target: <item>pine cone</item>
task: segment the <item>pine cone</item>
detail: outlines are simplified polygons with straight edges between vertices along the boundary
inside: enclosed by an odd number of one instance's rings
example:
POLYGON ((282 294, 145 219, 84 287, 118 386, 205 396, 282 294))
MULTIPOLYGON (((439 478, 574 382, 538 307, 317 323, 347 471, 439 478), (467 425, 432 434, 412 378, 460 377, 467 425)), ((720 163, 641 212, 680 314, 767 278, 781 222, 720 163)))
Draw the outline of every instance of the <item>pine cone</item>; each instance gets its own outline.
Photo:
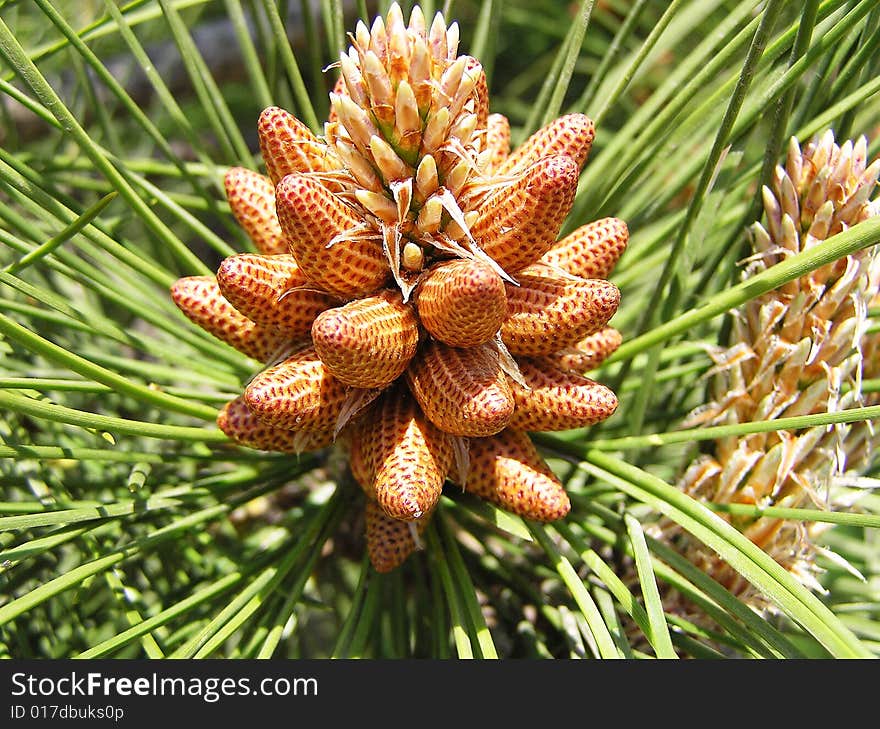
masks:
MULTIPOLYGON (((717 372, 711 381, 714 400, 693 414, 687 425, 739 423, 847 409, 865 404, 859 387, 863 377, 880 369, 876 360, 877 335, 867 336, 867 307, 880 288, 880 256, 872 248, 843 257, 750 302, 735 319, 730 348, 713 352, 717 372)), ((835 481, 864 472, 878 439, 870 423, 855 424, 755 434, 712 442, 712 452, 692 462, 679 484, 687 493, 704 501, 782 507, 831 508, 850 505, 836 500, 835 481)), ((880 170, 880 159, 867 166, 865 136, 838 146, 830 130, 801 149, 796 139, 791 139, 785 166, 777 166, 771 187, 763 187, 765 221, 749 228, 753 254, 747 261, 746 278, 880 212, 879 201, 870 201, 880 170)), ((819 529, 794 521, 765 517, 734 520, 735 526, 809 587, 821 590, 815 576, 815 536, 819 529)), ((677 538, 690 559, 735 593, 759 607, 767 607, 748 582, 703 545, 682 533, 677 538)))
POLYGON ((547 521, 566 516, 569 497, 523 431, 585 427, 611 416, 618 403, 612 391, 580 375, 606 358, 620 344, 620 334, 606 325, 619 306, 619 290, 605 279, 626 247, 628 232, 624 222, 611 218, 590 224, 557 241, 594 138, 593 123, 581 113, 564 116, 543 127, 511 154, 507 119, 490 112, 486 77, 478 60, 457 53, 458 27, 437 14, 429 28, 417 5, 406 26, 397 4, 369 28, 359 22, 350 49, 339 57, 341 76, 331 96, 331 115, 320 138, 284 110, 272 107, 262 113, 257 127, 267 175, 235 168, 225 176, 231 210, 260 253, 232 256, 220 266, 218 285, 206 281, 174 299, 189 318, 247 354, 270 363, 221 414, 218 425, 240 445, 288 452, 323 447, 336 438, 347 445, 353 474, 367 495, 367 545, 375 569, 386 571, 399 565, 416 546, 448 476, 465 489, 528 519, 547 521))

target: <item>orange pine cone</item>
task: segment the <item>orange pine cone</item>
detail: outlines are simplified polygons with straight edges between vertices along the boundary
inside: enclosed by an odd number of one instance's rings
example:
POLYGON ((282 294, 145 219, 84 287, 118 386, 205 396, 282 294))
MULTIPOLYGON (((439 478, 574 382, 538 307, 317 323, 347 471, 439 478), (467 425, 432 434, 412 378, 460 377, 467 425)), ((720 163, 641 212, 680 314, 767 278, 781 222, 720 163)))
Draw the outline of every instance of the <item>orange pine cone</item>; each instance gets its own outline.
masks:
POLYGON ((622 344, 622 335, 618 330, 612 327, 605 327, 574 344, 571 348, 560 350, 542 358, 562 370, 583 373, 597 367, 622 344))
POLYGON ((256 416, 247 405, 243 396, 239 396, 225 405, 217 416, 217 425, 226 435, 241 445, 256 449, 289 453, 298 453, 315 450, 329 446, 333 443, 333 431, 295 431, 270 425, 256 416))
POLYGON ((320 288, 341 298, 347 299, 372 293, 383 285, 391 273, 379 242, 344 236, 361 230, 361 219, 344 203, 316 180, 297 174, 291 174, 283 178, 276 188, 277 208, 280 224, 288 239, 291 251, 304 274, 320 288))
POLYGON ((487 198, 480 207, 481 213, 471 229, 473 237, 488 255, 507 273, 513 273, 538 260, 555 242, 561 226, 571 207, 577 187, 578 171, 576 161, 565 155, 555 155, 542 158, 523 172, 516 181, 487 198))
POLYGON ((481 129, 486 128, 488 123, 489 109, 489 92, 486 74, 481 63, 476 59, 472 57, 468 57, 468 61, 464 73, 468 75, 476 75, 476 79, 473 90, 471 94, 474 100, 474 108, 473 112, 476 116, 476 128, 481 129))
POLYGON ((578 374, 562 371, 543 361, 523 358, 518 361, 520 370, 528 389, 517 383, 511 383, 516 409, 509 424, 511 428, 527 431, 558 431, 589 426, 610 417, 617 408, 618 400, 614 392, 605 386, 578 374))
POLYGON ((240 167, 231 167, 224 176, 224 184, 230 208, 235 218, 251 239, 259 252, 268 255, 288 252, 287 241, 280 227, 275 210, 275 187, 270 179, 256 172, 240 167))
POLYGON ((488 116, 486 138, 484 148, 488 151, 487 168, 490 173, 495 173, 507 158, 510 152, 510 124, 507 118, 501 114, 494 113, 488 116))
POLYGON ((249 254, 239 254, 225 258, 218 270, 217 279, 222 295, 240 312, 253 321, 282 330, 291 338, 298 337, 308 333, 316 317, 334 304, 335 300, 327 294, 315 290, 299 268, 292 255, 286 254, 268 256, 249 254))
POLYGON ((619 304, 620 294, 616 286, 608 281, 596 279, 561 279, 553 275, 553 271, 542 264, 535 264, 517 275, 519 286, 506 285, 510 315, 501 328, 502 339, 512 354, 527 356, 547 355, 572 345, 592 333, 602 328, 615 313, 619 304))
POLYGON ((398 568, 419 546, 413 533, 414 527, 417 534, 422 534, 431 516, 424 517, 414 522, 405 522, 388 517, 378 504, 368 500, 365 509, 365 529, 368 554, 372 565, 377 572, 386 573, 398 568))
POLYGON ((446 476, 452 464, 453 454, 450 438, 425 418, 405 388, 394 388, 386 393, 351 432, 351 450, 359 472, 357 480, 367 485, 363 487, 369 498, 374 499, 389 517, 400 520, 411 521, 420 518, 432 510, 439 499, 446 476))
POLYGON ((273 106, 263 111, 256 125, 267 175, 232 167, 225 177, 230 208, 261 254, 232 255, 222 262, 217 277, 190 277, 175 284, 173 297, 185 314, 206 330, 268 364, 219 415, 216 422, 232 441, 250 447, 292 453, 326 447, 339 437, 346 446, 352 474, 366 494, 366 540, 371 563, 380 572, 398 567, 415 548, 451 470, 469 491, 525 518, 548 522, 565 516, 570 507, 567 494, 524 432, 581 428, 609 417, 618 403, 612 391, 578 373, 596 366, 620 345, 620 333, 607 325, 619 303, 619 290, 605 279, 628 243, 627 225, 613 217, 590 223, 557 241, 594 138, 593 121, 580 113, 561 117, 534 133, 518 150, 510 150, 510 124, 505 116, 490 113, 486 74, 478 59, 458 53, 459 31, 438 13, 429 28, 417 5, 406 23, 396 2, 370 28, 359 22, 336 66, 341 71, 330 95, 330 118, 319 137, 288 112, 273 106))
POLYGON ((247 405, 259 419, 274 426, 299 430, 332 431, 336 426, 345 405, 351 394, 350 389, 331 375, 318 357, 313 347, 308 347, 258 374, 246 388, 244 394, 247 405))
POLYGON ((189 276, 177 280, 171 287, 171 297, 179 309, 193 322, 209 333, 250 357, 265 362, 277 355, 288 342, 288 337, 274 328, 254 323, 239 312, 222 296, 214 276, 189 276))
POLYGON ((418 285, 417 308, 421 322, 432 336, 453 347, 470 347, 485 343, 493 338, 507 316, 507 303, 504 282, 494 270, 486 264, 475 260, 459 259, 438 265, 428 272, 418 285))
POLYGON ((275 106, 264 109, 258 120, 258 132, 261 154, 267 168, 267 172, 272 184, 277 185, 287 174, 310 172, 325 172, 333 169, 338 163, 328 156, 328 148, 318 140, 306 126, 290 113, 275 106))
POLYGON ((330 309, 317 317, 311 330, 315 350, 329 372, 346 385, 362 388, 384 388, 400 376, 415 353, 419 338, 418 322, 410 306, 403 304, 400 293, 383 291, 375 295, 353 301, 341 307, 330 309))
POLYGON ((469 447, 470 467, 464 490, 494 503, 502 508, 527 519, 543 522, 555 521, 564 517, 570 509, 570 501, 562 485, 540 456, 529 438, 521 432, 509 428, 492 437, 472 439, 469 447))
POLYGON ((556 267, 576 276, 588 279, 606 279, 627 247, 628 237, 628 228, 625 222, 616 218, 603 218, 580 227, 558 242, 546 253, 541 257, 540 262, 556 267))
POLYGON ((496 433, 505 427, 513 414, 514 404, 513 396, 493 345, 483 345, 464 349, 454 348, 437 341, 430 341, 424 344, 411 363, 406 373, 407 383, 426 416, 440 429, 452 435, 480 437, 496 433))
POLYGON ((586 161, 590 151, 595 134, 593 121, 583 114, 569 114, 556 119, 534 133, 506 159, 496 172, 499 176, 515 174, 548 155, 562 154, 571 157, 575 162, 579 171, 586 161))

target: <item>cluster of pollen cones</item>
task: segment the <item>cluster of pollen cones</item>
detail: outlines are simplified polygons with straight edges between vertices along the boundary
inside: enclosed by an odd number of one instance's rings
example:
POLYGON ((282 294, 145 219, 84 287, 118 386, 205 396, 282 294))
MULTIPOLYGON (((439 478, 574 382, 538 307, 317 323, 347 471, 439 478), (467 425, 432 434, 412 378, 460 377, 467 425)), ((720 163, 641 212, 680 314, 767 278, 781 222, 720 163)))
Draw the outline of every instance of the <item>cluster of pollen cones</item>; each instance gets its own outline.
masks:
MULTIPOLYGON (((713 401, 694 413, 688 425, 740 423, 836 411, 869 404, 860 387, 863 378, 878 377, 880 335, 869 330, 868 310, 880 290, 880 256, 874 247, 841 258, 749 302, 735 320, 729 348, 712 353, 717 365, 711 379, 713 401)), ((833 509, 850 508, 856 490, 848 489, 870 465, 879 437, 869 420, 858 423, 730 437, 711 442, 711 452, 695 459, 680 482, 687 493, 709 502, 783 507, 833 509)), ((792 138, 784 165, 777 166, 771 185, 764 188, 764 223, 755 223, 749 230, 753 254, 747 261, 746 278, 880 213, 880 201, 871 200, 880 172, 880 159, 868 165, 866 138, 837 145, 831 130, 802 147, 792 138)), ((742 532, 812 589, 822 590, 815 576, 818 526, 763 516, 734 521, 742 532)), ((739 596, 765 608, 760 594, 741 576, 706 547, 683 533, 675 537, 690 559, 739 596)))
POLYGON ((557 241, 593 140, 593 122, 577 113, 549 123, 511 153, 509 124, 504 116, 488 113, 487 79, 477 59, 457 55, 458 28, 437 15, 429 27, 417 6, 406 23, 394 4, 385 18, 356 28, 350 49, 339 58, 340 77, 331 96, 331 114, 320 138, 284 110, 271 106, 260 115, 258 133, 267 175, 236 167, 224 180, 231 210, 260 253, 227 257, 215 277, 186 277, 172 287, 174 301, 193 322, 266 366, 219 415, 218 426, 239 444, 265 450, 300 453, 341 442, 348 450, 352 473, 366 494, 366 539, 371 561, 380 572, 395 568, 414 550, 447 480, 524 518, 549 522, 568 514, 569 497, 525 433, 586 427, 610 416, 618 405, 613 391, 583 375, 617 348, 621 335, 606 324, 618 308, 619 290, 605 279, 626 247, 628 232, 624 223, 611 217, 585 225, 557 241))

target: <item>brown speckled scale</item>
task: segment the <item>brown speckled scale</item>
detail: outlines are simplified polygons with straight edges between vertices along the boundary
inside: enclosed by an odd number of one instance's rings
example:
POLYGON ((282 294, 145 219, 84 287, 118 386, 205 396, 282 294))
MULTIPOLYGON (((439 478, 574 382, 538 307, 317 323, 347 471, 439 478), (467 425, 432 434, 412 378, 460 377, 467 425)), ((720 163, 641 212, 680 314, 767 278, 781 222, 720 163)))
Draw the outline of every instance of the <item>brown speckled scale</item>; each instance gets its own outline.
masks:
POLYGON ((476 72, 478 76, 472 95, 474 102, 474 112, 477 116, 477 129, 483 129, 487 127, 489 112, 489 93, 487 79, 485 71, 477 59, 469 57, 465 73, 472 73, 476 72))

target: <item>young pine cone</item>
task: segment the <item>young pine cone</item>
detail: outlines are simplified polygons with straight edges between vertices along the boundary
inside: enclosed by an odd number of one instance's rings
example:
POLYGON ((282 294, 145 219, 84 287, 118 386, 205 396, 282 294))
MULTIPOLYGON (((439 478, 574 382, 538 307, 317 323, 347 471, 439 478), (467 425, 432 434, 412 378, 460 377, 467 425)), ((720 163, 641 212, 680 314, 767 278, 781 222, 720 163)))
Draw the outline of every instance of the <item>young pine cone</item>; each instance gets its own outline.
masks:
POLYGON ((628 242, 627 225, 613 217, 587 224, 557 242, 594 137, 593 123, 578 113, 555 119, 511 153, 507 118, 490 113, 486 77, 477 59, 457 55, 458 28, 438 14, 429 28, 417 5, 406 24, 396 4, 369 29, 359 22, 350 48, 337 63, 341 73, 331 97, 331 115, 320 138, 282 108, 267 108, 259 118, 258 133, 267 175, 240 168, 231 169, 224 180, 231 209, 260 252, 227 257, 214 279, 187 276, 173 285, 173 298, 191 320, 266 366, 221 413, 217 423, 234 441, 253 448, 292 452, 322 448, 340 440, 349 448, 352 472, 367 496, 366 539, 373 566, 383 571, 396 567, 412 552, 448 477, 465 490, 529 519, 548 521, 567 515, 568 497, 525 433, 585 427, 611 416, 618 403, 610 389, 583 376, 618 347, 621 335, 607 325, 619 304, 619 290, 606 279, 628 242))
MULTIPOLYGON (((718 370, 711 381, 714 401, 692 416, 690 423, 730 424, 834 411, 864 405, 860 387, 863 376, 877 376, 877 334, 868 334, 868 306, 880 287, 880 256, 872 248, 842 258, 749 302, 734 322, 730 348, 713 354, 718 370)), ((712 453, 698 458, 688 469, 679 485, 689 494, 709 502, 832 509, 851 505, 839 487, 865 470, 878 438, 869 421, 855 424, 745 435, 712 441, 712 453)), ((801 149, 796 139, 791 140, 785 165, 776 168, 772 186, 763 188, 765 224, 755 223, 749 230, 754 254, 749 258, 745 276, 751 276, 880 212, 880 202, 870 200, 880 173, 880 160, 866 165, 867 141, 864 137, 837 146, 830 130, 801 149)), ((733 520, 743 533, 811 588, 821 590, 815 577, 816 529, 798 522, 762 517, 733 520)), ((677 538, 692 561, 734 592, 759 607, 766 607, 748 582, 704 546, 682 533, 677 538)))

